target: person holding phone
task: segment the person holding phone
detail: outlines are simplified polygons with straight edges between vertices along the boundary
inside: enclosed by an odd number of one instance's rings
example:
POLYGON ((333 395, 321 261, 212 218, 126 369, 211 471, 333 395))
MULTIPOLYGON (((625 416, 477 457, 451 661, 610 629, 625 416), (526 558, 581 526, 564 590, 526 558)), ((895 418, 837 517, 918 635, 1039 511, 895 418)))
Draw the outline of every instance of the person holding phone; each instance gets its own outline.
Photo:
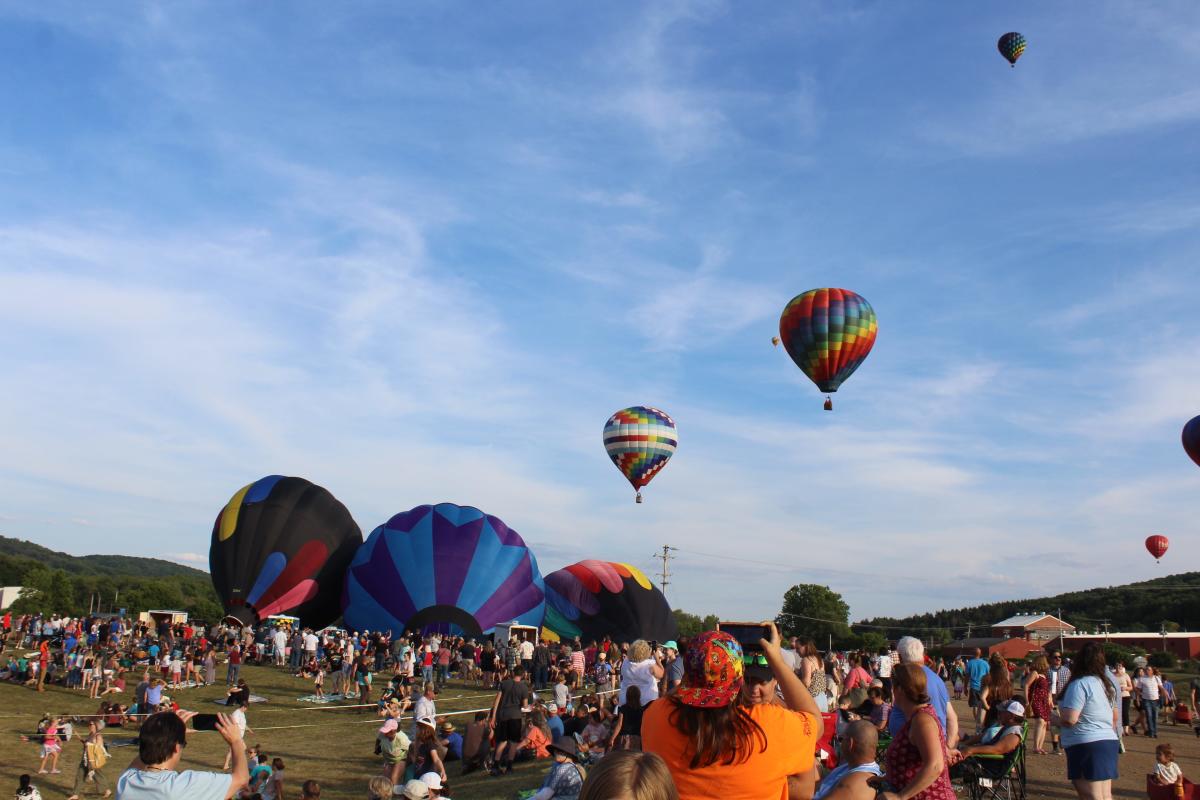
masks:
POLYGON ((248 786, 249 776, 245 747, 239 727, 226 715, 217 715, 214 728, 229 745, 232 770, 228 774, 177 769, 187 742, 187 722, 197 716, 194 711, 159 712, 149 716, 141 726, 138 739, 139 754, 117 781, 116 800, 231 800, 235 794, 248 786))
POLYGON ((796 775, 799 793, 810 796, 813 790, 815 749, 824 731, 821 715, 813 698, 782 654, 779 632, 774 623, 763 622, 753 661, 764 657, 783 695, 785 706, 769 703, 751 704, 743 690, 745 657, 742 644, 727 630, 705 632, 692 641, 685 655, 685 676, 678 691, 647 706, 641 723, 643 750, 661 755, 670 770, 681 800, 719 797, 725 800, 757 800, 788 797, 790 778, 796 775))
POLYGON ((626 702, 626 694, 629 687, 636 686, 640 689, 643 706, 659 698, 659 682, 665 674, 662 662, 663 656, 661 650, 652 650, 650 643, 643 639, 639 639, 630 644, 628 656, 621 665, 621 677, 618 704, 623 706, 626 702))

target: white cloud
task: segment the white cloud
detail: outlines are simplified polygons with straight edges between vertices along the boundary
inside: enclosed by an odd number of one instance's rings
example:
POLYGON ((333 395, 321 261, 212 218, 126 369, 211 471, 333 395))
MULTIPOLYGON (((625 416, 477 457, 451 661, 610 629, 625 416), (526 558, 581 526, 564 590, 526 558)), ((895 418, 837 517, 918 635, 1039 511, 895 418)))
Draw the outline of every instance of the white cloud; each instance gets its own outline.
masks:
POLYGON ((209 560, 208 556, 200 553, 184 552, 178 552, 165 554, 165 559, 187 563, 208 564, 209 560))

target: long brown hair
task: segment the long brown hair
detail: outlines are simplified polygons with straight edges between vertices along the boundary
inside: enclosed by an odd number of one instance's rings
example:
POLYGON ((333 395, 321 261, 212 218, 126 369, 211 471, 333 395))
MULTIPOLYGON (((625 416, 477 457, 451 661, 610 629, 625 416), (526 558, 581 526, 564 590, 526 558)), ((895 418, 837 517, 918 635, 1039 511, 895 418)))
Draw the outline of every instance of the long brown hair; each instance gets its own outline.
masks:
POLYGON ((674 705, 669 718, 672 725, 690 740, 693 752, 689 768, 696 769, 720 762, 725 766, 747 761, 756 742, 760 753, 765 751, 767 744, 766 733, 750 715, 749 706, 740 693, 729 705, 715 708, 703 708, 688 706, 672 695, 666 699, 674 705))
POLYGON ((1001 655, 997 653, 991 656, 989 660, 989 672, 984 683, 988 690, 987 702, 989 707, 993 707, 1012 698, 1014 692, 1011 681, 1007 660, 1001 655))

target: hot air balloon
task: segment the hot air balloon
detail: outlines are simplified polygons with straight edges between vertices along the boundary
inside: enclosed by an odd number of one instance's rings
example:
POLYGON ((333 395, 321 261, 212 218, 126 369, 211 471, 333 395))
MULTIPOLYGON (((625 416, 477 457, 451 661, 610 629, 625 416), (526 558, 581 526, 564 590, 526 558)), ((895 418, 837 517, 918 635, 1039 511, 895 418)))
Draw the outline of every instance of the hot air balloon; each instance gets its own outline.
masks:
POLYGON ((609 457, 636 490, 635 502, 642 503, 641 488, 647 485, 666 464, 676 450, 678 438, 674 421, 664 411, 644 406, 635 406, 615 412, 606 422, 603 432, 603 440, 609 457))
POLYGON ((1190 420, 1184 427, 1182 433, 1182 441, 1183 447, 1188 456, 1200 467, 1200 415, 1190 420))
POLYGON ((1166 536, 1158 535, 1151 535, 1145 541, 1145 547, 1150 554, 1155 557, 1156 562, 1167 552, 1169 545, 1169 541, 1166 536))
POLYGON ((628 564, 594 560, 584 560, 547 575, 545 579, 547 601, 544 629, 560 639, 580 638, 584 641, 599 640, 606 636, 617 642, 631 642, 639 638, 663 642, 676 639, 678 634, 675 618, 664 596, 639 569, 628 564))
MULTIPOLYGON (((874 344, 878 327, 875 312, 866 300, 852 291, 834 288, 821 288, 807 291, 793 298, 783 310, 780 320, 780 337, 788 354, 799 368, 825 393, 836 392, 844 380, 854 372, 868 355, 874 344)), ((827 395, 824 410, 832 410, 832 400, 827 395)))
POLYGON ((1001 36, 998 41, 997 47, 1002 56, 1009 62, 1011 67, 1015 67, 1015 64, 1025 50, 1027 45, 1025 37, 1021 34, 1017 32, 1008 32, 1001 36))
POLYGON ((286 613, 299 617, 304 625, 320 628, 334 621, 340 613, 340 598, 345 570, 362 542, 362 532, 346 508, 330 492, 302 478, 270 475, 244 487, 233 496, 215 519, 210 546, 210 570, 215 589, 228 617, 242 624, 255 624, 269 616, 286 613))
POLYGON ((491 631, 498 623, 513 622, 535 626, 542 625, 545 601, 544 584, 534 556, 517 533, 500 520, 473 507, 444 503, 436 505, 423 505, 396 515, 375 529, 359 549, 347 571, 342 601, 344 621, 350 629, 400 632, 432 629, 475 636, 491 631))

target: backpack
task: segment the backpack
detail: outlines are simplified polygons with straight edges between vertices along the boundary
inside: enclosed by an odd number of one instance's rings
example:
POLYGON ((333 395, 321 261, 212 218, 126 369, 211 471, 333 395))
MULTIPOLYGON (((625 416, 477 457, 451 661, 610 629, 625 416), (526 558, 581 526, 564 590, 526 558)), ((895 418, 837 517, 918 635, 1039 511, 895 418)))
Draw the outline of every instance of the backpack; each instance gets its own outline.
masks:
POLYGON ((108 761, 108 754, 104 748, 97 742, 86 742, 85 747, 86 758, 90 770, 96 770, 102 769, 108 761))

